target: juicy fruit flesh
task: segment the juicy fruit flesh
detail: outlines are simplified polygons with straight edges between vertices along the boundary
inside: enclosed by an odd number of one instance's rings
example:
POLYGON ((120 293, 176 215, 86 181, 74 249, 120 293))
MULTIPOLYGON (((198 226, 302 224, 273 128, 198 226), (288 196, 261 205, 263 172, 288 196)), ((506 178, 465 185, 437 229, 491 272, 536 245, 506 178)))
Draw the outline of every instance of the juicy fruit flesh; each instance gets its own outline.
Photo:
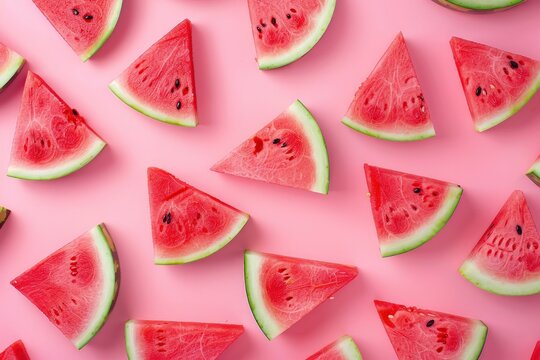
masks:
POLYGON ((1 43, 0 44, 0 91, 9 84, 20 71, 23 66, 26 60, 18 54, 1 43))
POLYGON ((470 41, 453 37, 450 42, 466 98, 477 131, 484 131, 502 122, 517 112, 536 92, 540 86, 540 62, 524 56, 508 52, 470 41))
POLYGON ((531 358, 530 360, 540 360, 540 340, 536 345, 531 358))
POLYGON ((502 10, 511 7, 515 6, 525 1, 526 0, 434 0, 434 1, 451 8, 457 10, 466 11, 485 11, 502 10))
POLYGON ((24 345, 22 341, 18 340, 12 344, 0 354, 0 360, 30 360, 27 353, 24 345))
POLYGON ((362 360, 362 356, 356 345, 351 337, 347 336, 344 336, 339 339, 328 345, 306 359, 307 360, 362 360))
POLYGON ((212 360, 218 358, 220 354, 236 340, 244 331, 242 325, 217 324, 182 322, 148 321, 140 320, 131 320, 126 323, 126 343, 129 360, 141 360, 150 359, 154 360, 165 359, 187 360, 198 359, 212 360))

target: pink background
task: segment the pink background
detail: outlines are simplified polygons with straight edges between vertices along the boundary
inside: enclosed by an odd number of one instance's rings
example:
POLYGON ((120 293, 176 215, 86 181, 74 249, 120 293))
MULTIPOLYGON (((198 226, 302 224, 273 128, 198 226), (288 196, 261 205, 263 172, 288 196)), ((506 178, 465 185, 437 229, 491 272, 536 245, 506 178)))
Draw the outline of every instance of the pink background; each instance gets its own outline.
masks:
MULTIPOLYGON (((0 348, 21 337, 33 359, 124 359, 123 324, 129 318, 236 323, 245 325, 246 333, 223 355, 223 359, 301 359, 344 333, 355 337, 366 359, 392 359, 394 353, 371 302, 376 298, 482 319, 490 328, 483 359, 528 359, 540 334, 538 296, 515 298, 495 296, 474 287, 455 271, 513 189, 524 190, 536 219, 540 222, 540 191, 523 174, 538 154, 540 96, 535 97, 515 118, 482 135, 474 132, 447 40, 454 34, 540 59, 537 30, 540 1, 531 1, 510 11, 487 15, 468 15, 447 10, 427 0, 340 1, 325 38, 304 58, 287 68, 263 73, 256 68, 246 0, 126 0, 116 31, 94 59, 82 64, 29 0, 11 1, 0 1, 0 39, 28 58, 30 68, 42 76, 69 104, 78 110, 110 145, 93 163, 75 174, 53 182, 28 182, 0 176, 0 202, 14 211, 7 225, 0 233, 0 348), (121 261, 122 284, 117 304, 104 328, 86 348, 79 352, 21 295, 8 284, 11 279, 53 251, 99 222, 106 222, 117 245, 121 261), (218 254, 191 265, 166 267, 153 266, 146 184, 146 167, 159 166, 252 215, 252 219, 236 239, 218 254), (288 106, 296 98, 300 98, 315 114, 327 140, 332 174, 329 196, 320 195, 218 174, 208 170, 212 164, 288 106), (276 340, 267 341, 252 318, 244 292, 242 254, 245 248, 357 265, 361 275, 338 294, 276 340), (457 182, 465 188, 463 199, 450 223, 434 240, 409 254, 387 259, 380 258, 362 168, 364 162, 457 182), (194 45, 201 124, 197 129, 186 129, 155 122, 126 107, 107 88, 107 84, 146 48, 187 16, 194 22, 194 45), (398 31, 404 31, 437 131, 437 138, 421 142, 403 144, 371 139, 339 124, 356 90, 398 31)), ((0 97, 0 168, 6 170, 25 75, 20 76, 0 97)))

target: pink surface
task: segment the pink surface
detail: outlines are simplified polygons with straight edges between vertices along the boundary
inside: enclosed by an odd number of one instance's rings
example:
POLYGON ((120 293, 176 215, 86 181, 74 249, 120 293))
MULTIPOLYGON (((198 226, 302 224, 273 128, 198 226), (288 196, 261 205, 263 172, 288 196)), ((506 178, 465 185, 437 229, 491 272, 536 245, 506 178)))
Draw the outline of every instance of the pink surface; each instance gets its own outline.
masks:
MULTIPOLYGON (((164 0, 160 1, 126 0, 116 31, 95 58, 84 65, 29 0, 0 2, 0 40, 28 58, 30 68, 42 76, 70 104, 78 110, 110 145, 94 162, 74 175, 53 182, 27 182, 0 176, 0 202, 14 211, 0 235, 0 348, 21 337, 35 359, 124 359, 123 324, 129 318, 238 323, 246 326, 246 333, 224 354, 223 359, 293 359, 305 357, 347 332, 355 338, 366 359, 394 359, 394 354, 371 300, 375 298, 482 319, 490 328, 483 359, 528 359, 540 334, 538 297, 510 298, 491 295, 467 283, 456 270, 514 188, 524 190, 536 220, 540 223, 540 190, 523 175, 538 153, 540 95, 535 98, 512 120, 480 135, 473 128, 448 43, 453 34, 540 59, 537 24, 540 2, 531 1, 510 11, 487 15, 469 15, 452 12, 426 0, 397 0, 371 1, 339 0, 335 16, 326 36, 307 57, 286 68, 268 73, 257 70, 246 1, 164 0), (117 305, 105 327, 88 346, 79 352, 27 300, 8 284, 10 280, 45 256, 101 221, 105 221, 118 247, 122 269, 122 283, 117 305), (179 267, 159 267, 152 264, 152 247, 146 185, 146 167, 158 165, 194 185, 251 214, 252 218, 240 235, 221 252, 203 261, 179 267), (325 135, 329 149, 332 179, 328 197, 209 172, 211 165, 289 105, 297 97, 313 111, 325 135), (357 265, 361 274, 334 298, 274 341, 267 341, 252 318, 244 292, 242 254, 244 248, 357 265), (465 188, 463 199, 450 223, 433 241, 408 254, 382 260, 379 254, 362 167, 364 162, 460 183, 465 188), (135 57, 187 16, 194 22, 194 45, 201 124, 197 129, 178 128, 146 119, 116 99, 106 87, 135 57), (419 143, 399 144, 368 138, 339 124, 357 88, 399 30, 405 33, 437 132, 436 138, 419 143)), ((6 169, 24 80, 24 73, 0 97, 0 169, 6 169)))

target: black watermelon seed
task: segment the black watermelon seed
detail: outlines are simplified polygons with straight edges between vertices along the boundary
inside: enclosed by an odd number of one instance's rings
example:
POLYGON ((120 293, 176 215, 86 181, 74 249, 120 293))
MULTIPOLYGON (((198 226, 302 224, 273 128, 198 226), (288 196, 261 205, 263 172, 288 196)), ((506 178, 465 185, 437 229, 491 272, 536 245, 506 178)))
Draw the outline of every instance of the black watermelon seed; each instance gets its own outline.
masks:
POLYGON ((279 144, 281 140, 279 138, 275 138, 273 141, 273 144, 279 144))
POLYGON ((179 110, 180 109, 182 105, 180 101, 179 100, 176 104, 176 108, 179 110))
POLYGON ((175 81, 175 87, 178 88, 180 87, 180 81, 181 80, 177 79, 175 81))
POLYGON ((73 14, 77 16, 78 14, 79 16, 79 12, 78 9, 74 8, 73 7, 72 12, 73 14))
POLYGON ((429 320, 426 324, 427 327, 430 327, 434 325, 435 321, 432 319, 433 320, 429 320))
POLYGON ((512 60, 508 63, 510 63, 511 68, 516 69, 519 67, 518 63, 513 60, 512 60))
POLYGON ((260 26, 257 26, 257 30, 260 34, 262 31, 262 30, 260 26))
POLYGON ((421 191, 421 189, 416 187, 416 188, 413 189, 413 192, 416 193, 420 193, 421 191))
POLYGON ((518 235, 522 235, 523 232, 521 227, 520 225, 516 225, 516 233, 517 231, 518 235))
POLYGON ((281 147, 283 148, 287 147, 287 143, 285 142, 283 143, 282 143, 281 147))
POLYGON ((480 96, 482 92, 482 88, 479 86, 478 88, 477 86, 476 93, 475 91, 476 96, 480 96))
POLYGON ((291 14, 286 14, 287 19, 291 19, 292 15, 291 17, 291 14))
POLYGON ((72 112, 74 116, 78 116, 79 114, 77 110, 76 109, 72 109, 72 112))
POLYGON ((83 20, 89 21, 93 19, 93 16, 88 14, 83 17, 85 19, 83 20))
POLYGON ((271 22, 273 26, 277 26, 277 22, 275 17, 272 17, 271 20, 271 22))

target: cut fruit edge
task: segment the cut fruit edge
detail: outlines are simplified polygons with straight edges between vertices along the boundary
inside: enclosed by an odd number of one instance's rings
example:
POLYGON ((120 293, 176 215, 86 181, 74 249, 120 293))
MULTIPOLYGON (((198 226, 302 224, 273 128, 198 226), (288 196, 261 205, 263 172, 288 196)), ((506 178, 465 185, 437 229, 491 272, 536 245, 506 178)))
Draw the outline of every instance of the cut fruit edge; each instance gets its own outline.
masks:
POLYGON ((526 174, 536 185, 540 186, 540 161, 539 161, 532 166, 526 174))
POLYGON ((10 55, 10 59, 8 64, 6 65, 4 70, 0 74, 0 91, 9 84, 22 68, 26 61, 22 56, 11 50, 9 50, 10 55))
POLYGON ((347 117, 344 117, 341 122, 352 129, 372 137, 386 140, 402 142, 413 141, 421 140, 430 138, 436 136, 435 129, 432 127, 429 129, 416 133, 410 133, 402 134, 373 129, 365 126, 347 117))
POLYGON ((125 324, 125 343, 127 355, 129 360, 139 360, 139 359, 136 355, 137 344, 135 343, 134 326, 134 321, 132 320, 128 320, 125 324))
POLYGON ((112 13, 109 18, 110 20, 101 36, 93 46, 85 52, 80 55, 79 56, 82 61, 85 62, 93 56, 104 44, 108 40, 115 28, 119 18, 121 12, 123 0, 116 0, 114 7, 112 9, 112 13))
POLYGON ((518 5, 525 0, 510 0, 481 1, 459 0, 432 0, 441 4, 449 7, 456 10, 467 11, 477 11, 481 12, 483 11, 504 10, 518 5), (485 5, 481 4, 484 3, 485 5))
POLYGON ((479 320, 475 320, 475 326, 473 332, 469 341, 469 345, 465 349, 462 358, 465 359, 479 359, 480 356, 484 347, 488 332, 488 328, 483 322, 479 320))
POLYGON ((457 185, 452 185, 449 190, 442 207, 433 216, 429 222, 418 229, 412 234, 405 238, 400 239, 387 244, 381 243, 380 246, 381 255, 384 257, 388 257, 401 254, 417 248, 430 240, 445 226, 452 216, 460 201, 463 191, 461 187, 457 185))
POLYGON ((239 233, 243 228, 250 218, 249 214, 241 213, 231 231, 225 235, 211 246, 192 254, 180 257, 174 258, 154 257, 154 263, 158 265, 172 265, 183 264, 196 261, 207 257, 215 253, 224 247, 234 239, 239 233))
POLYGON ((346 335, 338 339, 338 344, 341 352, 345 359, 352 360, 363 360, 361 353, 358 347, 354 341, 350 336, 346 335))
POLYGON ((109 85, 109 89, 122 101, 133 109, 141 113, 142 114, 159 121, 170 124, 187 127, 196 127, 198 124, 198 120, 195 115, 190 117, 180 119, 178 118, 173 118, 142 103, 138 100, 123 86, 122 86, 118 80, 114 80, 109 85))
POLYGON ((314 26, 313 30, 308 37, 288 51, 282 54, 275 56, 267 56, 258 58, 259 69, 264 70, 269 70, 285 66, 296 61, 308 53, 319 41, 325 33, 332 19, 336 4, 336 0, 327 0, 325 6, 321 11, 320 15, 318 18, 318 23, 314 26))

